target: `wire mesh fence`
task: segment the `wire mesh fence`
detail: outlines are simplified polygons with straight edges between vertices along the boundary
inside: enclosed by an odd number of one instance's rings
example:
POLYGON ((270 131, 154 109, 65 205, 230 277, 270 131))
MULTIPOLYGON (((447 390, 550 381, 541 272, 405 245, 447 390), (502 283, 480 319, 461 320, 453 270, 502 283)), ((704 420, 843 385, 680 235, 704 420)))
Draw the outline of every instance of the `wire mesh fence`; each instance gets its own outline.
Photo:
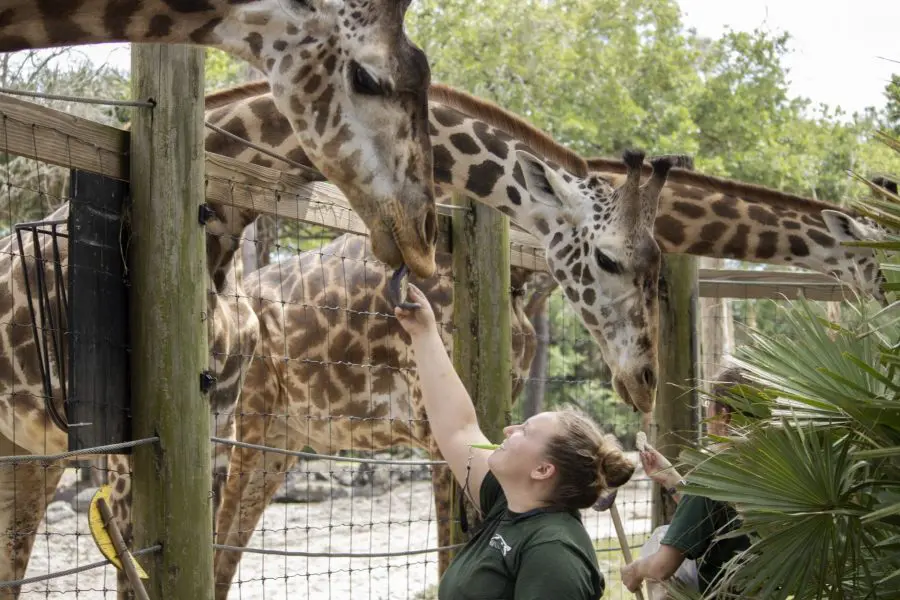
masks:
MULTIPOLYGON (((3 359, 0 363, 0 403, 2 407, 0 475, 3 499, 3 554, 0 569, 0 597, 21 590, 21 597, 75 597, 87 591, 116 593, 115 570, 101 554, 90 533, 87 515, 97 483, 107 479, 103 452, 129 452, 132 445, 126 442, 127 397, 106 392, 127 392, 127 372, 120 369, 128 355, 121 310, 104 314, 104 327, 98 327, 95 319, 84 319, 86 305, 114 304, 126 293, 120 250, 107 242, 119 239, 119 220, 83 218, 86 210, 105 217, 121 208, 108 203, 123 196, 93 193, 85 195, 87 180, 63 161, 52 164, 39 159, 39 148, 52 135, 62 155, 85 142, 21 114, 4 113, 0 131, 5 146, 31 147, 35 153, 2 154, 0 213, 0 265, 3 359), (76 195, 82 201, 74 215, 70 209, 76 195), (97 422, 96 415, 107 415, 108 421, 97 422), (72 273, 76 272, 79 285, 72 285, 72 273), (98 452, 96 446, 112 443, 98 452)), ((97 161, 107 158, 98 148, 97 161)))
MULTIPOLYGON (((215 508, 214 539, 215 564, 220 596, 246 598, 311 597, 432 598, 450 540, 450 524, 460 517, 452 496, 451 475, 433 449, 407 337, 394 317, 386 289, 392 272, 372 255, 358 220, 345 203, 328 201, 328 194, 297 197, 274 179, 249 185, 214 169, 207 176, 209 203, 199 217, 206 229, 207 267, 205 319, 210 355, 201 383, 210 400, 212 425, 210 494, 215 508)), ((101 457, 87 463, 84 455, 14 459, 9 456, 61 454, 72 448, 63 429, 74 425, 71 398, 62 391, 67 380, 66 346, 79 337, 92 340, 95 356, 103 344, 122 354, 129 347, 99 329, 88 335, 72 326, 70 301, 60 294, 69 271, 69 206, 79 200, 73 192, 72 168, 85 166, 85 146, 95 145, 94 162, 102 172, 125 156, 56 128, 5 113, 1 135, 30 143, 37 156, 43 126, 64 142, 53 151, 60 166, 9 153, 5 157, 0 277, 5 279, 2 338, 10 353, 0 381, 4 454, 0 469, 13 510, 4 512, 8 523, 9 571, 0 573, 0 598, 13 580, 29 579, 21 597, 111 598, 117 592, 117 573, 102 556, 89 530, 88 507, 99 485, 129 475, 126 461, 111 478, 102 454, 128 450, 125 446, 93 448, 101 457), (27 566, 22 560, 31 538, 36 538, 27 566), (81 157, 67 166, 67 153, 81 157)), ((633 443, 642 421, 613 393, 600 351, 548 274, 517 267, 510 272, 512 373, 514 396, 512 421, 569 403, 578 405, 621 441, 633 462, 640 464, 633 443)), ((616 497, 630 545, 636 553, 652 532, 653 485, 640 468, 616 497)), ((596 547, 609 598, 631 597, 618 580, 624 557, 609 513, 585 510, 582 517, 596 547)), ((452 321, 454 274, 446 247, 438 253, 438 272, 426 281, 410 278, 430 297, 449 353, 457 330, 452 321)), ((736 322, 777 327, 770 300, 728 300, 736 322)), ((122 261, 107 259, 82 268, 95 291, 125 286, 122 261)), ((721 303, 700 315, 705 329, 721 329, 732 320, 721 303)), ((734 341, 704 360, 704 378, 741 339, 738 325, 734 341)), ((124 377, 121 366, 95 364, 90 374, 104 381, 124 377)), ((109 222, 106 239, 120 239, 121 223, 109 222)), ((108 391, 92 393, 108 415, 108 391)), ((120 326, 107 319, 106 332, 120 326)), ((80 446, 104 446, 96 439, 80 446)))

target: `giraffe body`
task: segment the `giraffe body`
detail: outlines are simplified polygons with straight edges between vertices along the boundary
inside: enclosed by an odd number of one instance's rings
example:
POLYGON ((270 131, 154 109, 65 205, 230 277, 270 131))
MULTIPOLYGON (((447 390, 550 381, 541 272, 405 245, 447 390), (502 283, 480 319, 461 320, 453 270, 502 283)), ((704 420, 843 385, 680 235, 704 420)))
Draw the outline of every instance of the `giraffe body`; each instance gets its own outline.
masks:
POLYGON ((427 131, 427 92, 431 73, 425 54, 406 37, 403 24, 409 0, 41 0, 34 2, 0 0, 0 52, 110 42, 191 44, 219 48, 254 65, 265 74, 273 96, 270 113, 283 115, 288 129, 272 132, 269 143, 289 137, 306 152, 310 162, 343 192, 372 233, 373 251, 382 261, 396 268, 404 264, 421 276, 428 276, 434 268, 436 221, 433 191, 430 140, 427 131))
MULTIPOLYGON (((384 291, 390 276, 368 251, 366 237, 344 234, 318 250, 305 252, 247 275, 244 284, 260 322, 260 342, 236 411, 238 441, 298 451, 309 445, 318 453, 333 455, 342 450, 383 450, 402 446, 426 449, 437 459, 441 457, 430 436, 407 333, 398 325, 384 291)), ((235 447, 217 523, 217 543, 245 548, 257 523, 294 462, 292 457, 235 447)), ((511 335, 514 390, 527 375, 534 352, 534 330, 525 314, 522 290, 529 274, 520 268, 511 270, 511 335)), ((411 279, 430 298, 449 353, 452 349, 451 321, 453 288, 450 255, 438 253, 438 270, 431 279, 411 279)), ((449 539, 447 495, 450 479, 449 470, 436 467, 433 473, 440 541, 449 539)), ((217 598, 226 598, 241 555, 235 551, 216 551, 217 598)))

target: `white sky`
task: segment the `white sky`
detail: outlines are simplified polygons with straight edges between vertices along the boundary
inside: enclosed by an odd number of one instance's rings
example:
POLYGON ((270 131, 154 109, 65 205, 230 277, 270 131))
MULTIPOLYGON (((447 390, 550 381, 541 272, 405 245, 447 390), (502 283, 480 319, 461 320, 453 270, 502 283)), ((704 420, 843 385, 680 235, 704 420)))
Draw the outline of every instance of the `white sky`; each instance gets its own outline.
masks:
POLYGON ((900 38, 897 33, 900 22, 900 0, 683 0, 679 0, 685 24, 705 36, 716 37, 722 33, 726 25, 736 30, 751 31, 759 26, 774 33, 789 32, 792 38, 788 45, 792 51, 785 59, 792 94, 843 108, 847 112, 860 111, 867 106, 884 106, 883 90, 892 73, 900 73, 900 63, 883 60, 879 56, 900 61, 900 38))
MULTIPOLYGON (((703 36, 718 37, 727 25, 736 30, 750 31, 760 26, 774 32, 788 31, 793 38, 790 44, 791 52, 785 59, 792 94, 843 108, 847 112, 860 111, 867 106, 882 106, 884 102, 883 90, 892 73, 900 73, 900 63, 885 60, 879 56, 900 62, 900 37, 896 34, 900 22, 900 0, 720 0, 679 0, 685 25, 696 29, 703 36)), ((92 59, 103 61, 109 59, 115 64, 128 67, 130 62, 128 49, 119 45, 99 45, 85 50, 92 59)))

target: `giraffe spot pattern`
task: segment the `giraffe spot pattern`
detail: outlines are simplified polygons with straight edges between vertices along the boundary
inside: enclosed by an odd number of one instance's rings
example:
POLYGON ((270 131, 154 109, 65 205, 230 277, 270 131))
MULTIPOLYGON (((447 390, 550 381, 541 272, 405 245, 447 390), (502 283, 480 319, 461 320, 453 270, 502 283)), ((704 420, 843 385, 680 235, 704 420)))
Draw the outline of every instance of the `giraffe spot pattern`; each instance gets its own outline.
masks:
POLYGON ((817 229, 809 229, 807 233, 808 236, 812 241, 825 248, 830 248, 835 245, 835 241, 833 237, 817 229))
POLYGON ((476 121, 473 126, 473 131, 488 153, 505 160, 508 155, 508 144, 509 138, 502 132, 498 130, 491 131, 488 125, 480 121, 476 121))
POLYGON ((499 179, 504 175, 504 170, 502 166, 490 160, 485 160, 484 162, 470 167, 468 177, 465 188, 479 197, 488 197, 493 191, 494 187, 499 179))
POLYGON ((461 153, 469 155, 475 155, 480 152, 480 148, 473 138, 468 133, 455 133, 450 136, 450 140, 453 146, 461 153))
POLYGON ((683 223, 671 215, 664 214, 658 216, 655 222, 655 233, 663 240, 669 242, 675 246, 679 246, 685 242, 685 227, 683 223))
POLYGON ((756 222, 766 226, 778 226, 779 220, 773 212, 763 207, 756 205, 751 205, 747 211, 749 217, 756 222))
POLYGON ((756 258, 764 260, 774 257, 777 251, 779 237, 779 233, 776 231, 765 231, 760 233, 755 254, 756 258))
POLYGON ((686 216, 689 218, 695 219, 703 217, 706 213, 706 209, 703 207, 689 202, 681 201, 675 201, 672 206, 673 210, 686 216))
POLYGON ((737 226, 735 233, 726 244, 723 251, 726 256, 745 256, 747 251, 750 228, 747 224, 742 223, 737 226))
POLYGON ((713 212, 718 216, 729 219, 738 219, 740 216, 736 206, 737 202, 736 198, 729 196, 725 196, 720 199, 712 203, 711 207, 713 212))
POLYGON ((805 241, 797 235, 789 235, 788 237, 791 254, 792 254, 798 257, 804 257, 809 255, 809 249, 805 241))

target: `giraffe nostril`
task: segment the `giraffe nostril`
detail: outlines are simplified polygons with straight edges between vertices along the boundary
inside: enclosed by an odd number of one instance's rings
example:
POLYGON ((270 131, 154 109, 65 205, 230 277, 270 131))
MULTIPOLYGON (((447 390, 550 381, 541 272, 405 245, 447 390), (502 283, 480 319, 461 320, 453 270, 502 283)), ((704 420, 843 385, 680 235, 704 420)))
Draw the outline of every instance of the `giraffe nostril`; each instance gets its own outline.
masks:
POLYGON ((653 387, 656 382, 656 377, 655 373, 653 369, 649 367, 645 367, 641 372, 641 379, 644 384, 648 387, 653 387))
POLYGON ((433 210, 429 210, 425 217, 423 225, 423 241, 427 244, 431 244, 436 243, 437 235, 437 229, 435 211, 433 210))

